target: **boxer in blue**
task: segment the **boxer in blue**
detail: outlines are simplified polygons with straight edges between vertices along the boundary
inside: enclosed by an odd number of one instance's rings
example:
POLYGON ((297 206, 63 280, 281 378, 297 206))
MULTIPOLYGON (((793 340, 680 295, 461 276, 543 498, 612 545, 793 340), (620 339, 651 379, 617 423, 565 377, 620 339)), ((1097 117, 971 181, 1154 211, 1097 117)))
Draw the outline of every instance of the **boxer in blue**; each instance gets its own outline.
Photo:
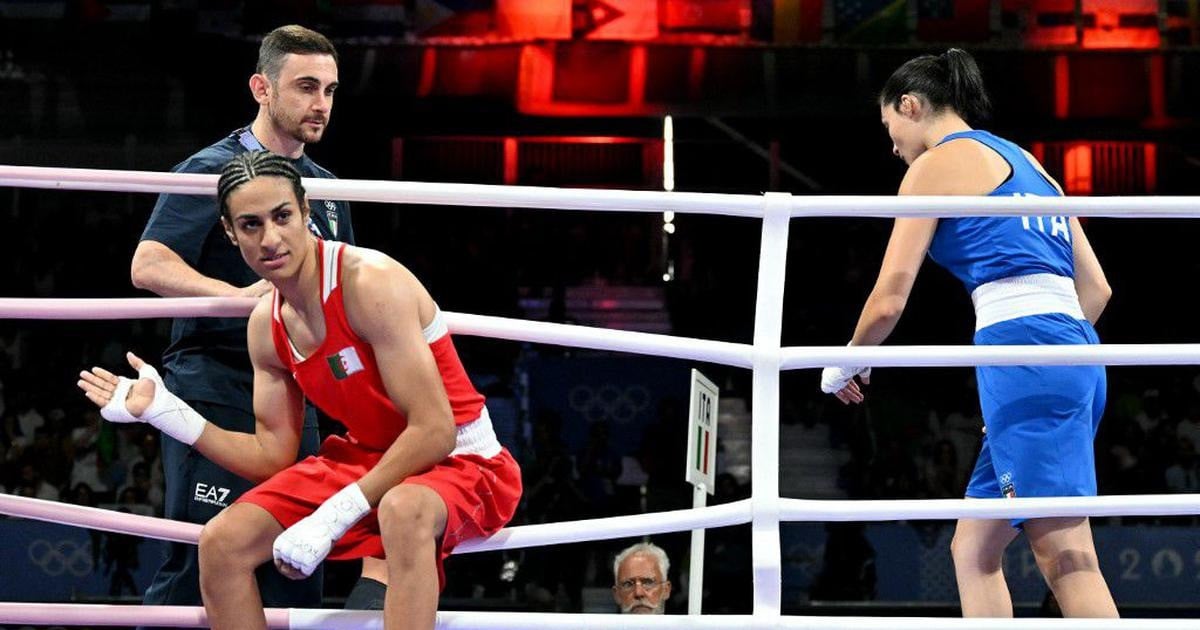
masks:
MULTIPOLYGON (((976 313, 976 345, 1098 344, 1093 326, 1112 294, 1104 273, 1077 219, 1065 217, 970 217, 947 219, 896 219, 876 283, 863 309, 850 345, 880 345, 896 326, 926 253, 962 281, 971 295, 976 313)), ((940 55, 924 55, 906 62, 887 80, 879 99, 882 121, 893 142, 893 152, 910 165, 898 192, 902 195, 1062 196, 1062 190, 1032 156, 1011 142, 970 126, 987 115, 990 104, 975 60, 965 51, 952 49, 940 55)), ((1018 366, 975 368, 986 432, 966 496, 976 498, 1096 495, 1093 441, 1105 402, 1106 380, 1103 366, 1018 366)), ((964 617, 1012 617, 1012 603, 1002 570, 1003 551, 1023 528, 1039 567, 1067 617, 1116 617, 1118 612, 1099 568, 1088 518, 1041 518, 1018 521, 959 519, 951 547, 964 617)), ((821 388, 846 404, 861 403, 870 368, 833 367, 823 370, 821 388)))

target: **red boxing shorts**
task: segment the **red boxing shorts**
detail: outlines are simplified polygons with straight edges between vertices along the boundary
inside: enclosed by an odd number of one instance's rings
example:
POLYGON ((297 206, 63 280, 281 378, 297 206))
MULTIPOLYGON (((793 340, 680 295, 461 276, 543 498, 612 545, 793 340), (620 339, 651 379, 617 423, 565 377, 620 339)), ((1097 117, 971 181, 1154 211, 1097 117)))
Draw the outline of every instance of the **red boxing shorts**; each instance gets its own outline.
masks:
MULTIPOLYGON (((426 486, 438 494, 447 507, 447 520, 437 560, 440 589, 445 587, 443 561, 459 543, 466 539, 489 536, 505 526, 513 516, 520 499, 522 488, 520 469, 506 448, 490 458, 472 454, 452 455, 423 473, 406 478, 402 483, 426 486)), ((317 455, 309 457, 278 473, 241 496, 237 501, 254 504, 267 510, 285 529, 308 516, 327 499, 350 483, 356 482, 380 460, 384 452, 368 448, 339 436, 331 436, 324 441, 317 455)), ((385 556, 376 511, 372 510, 335 543, 327 559, 338 560, 385 556)))

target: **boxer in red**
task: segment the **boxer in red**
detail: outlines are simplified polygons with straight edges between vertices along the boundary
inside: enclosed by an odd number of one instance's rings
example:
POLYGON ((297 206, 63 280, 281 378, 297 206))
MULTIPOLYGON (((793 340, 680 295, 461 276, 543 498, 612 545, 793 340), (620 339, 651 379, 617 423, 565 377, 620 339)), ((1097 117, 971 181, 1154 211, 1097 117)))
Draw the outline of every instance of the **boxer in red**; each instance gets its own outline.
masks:
POLYGON ((208 422, 165 388, 155 369, 129 354, 139 379, 121 378, 99 367, 81 373, 80 387, 110 422, 145 421, 196 449, 216 463, 259 484, 207 524, 200 537, 200 581, 208 619, 213 628, 267 628, 254 573, 256 566, 273 559, 279 571, 296 579, 310 574, 325 558, 385 557, 388 570, 385 628, 433 630, 439 589, 446 582, 441 562, 461 540, 493 534, 511 519, 521 494, 520 468, 496 439, 482 397, 469 382, 436 303, 413 273, 380 252, 317 239, 305 226, 309 210, 299 174, 288 161, 264 150, 237 155, 222 171, 218 188, 222 226, 251 268, 275 286, 256 306, 248 323, 248 345, 255 373, 254 404, 257 428, 254 434, 230 432, 208 422), (346 435, 327 437, 317 455, 295 463, 305 398, 347 427, 346 435))

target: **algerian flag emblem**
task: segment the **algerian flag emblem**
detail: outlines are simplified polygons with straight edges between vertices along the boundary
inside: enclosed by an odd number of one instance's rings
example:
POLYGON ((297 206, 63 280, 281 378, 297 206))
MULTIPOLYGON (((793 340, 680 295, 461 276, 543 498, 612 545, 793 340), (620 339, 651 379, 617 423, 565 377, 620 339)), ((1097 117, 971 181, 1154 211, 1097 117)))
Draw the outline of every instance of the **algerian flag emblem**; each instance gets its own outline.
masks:
POLYGON ((341 350, 336 354, 327 357, 327 361, 334 377, 338 380, 344 379, 351 375, 364 369, 363 364, 356 350, 352 345, 341 350))

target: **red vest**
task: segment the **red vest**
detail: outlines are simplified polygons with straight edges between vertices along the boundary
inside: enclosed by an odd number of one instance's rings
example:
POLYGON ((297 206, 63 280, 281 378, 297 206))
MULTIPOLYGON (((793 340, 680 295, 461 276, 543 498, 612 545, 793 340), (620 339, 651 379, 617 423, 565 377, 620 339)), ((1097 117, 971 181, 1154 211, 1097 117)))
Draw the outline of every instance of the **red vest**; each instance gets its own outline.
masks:
MULTIPOLYGON (((347 321, 340 282, 343 252, 348 246, 338 242, 318 240, 318 257, 326 332, 324 340, 309 357, 301 358, 290 342, 280 312, 282 301, 278 291, 274 292, 272 336, 279 358, 292 374, 307 399, 327 414, 345 425, 350 439, 372 448, 386 450, 406 427, 407 420, 391 401, 383 384, 372 347, 357 336, 347 321)), ((485 398, 475 390, 458 356, 439 308, 433 320, 423 331, 441 376, 457 427, 479 418, 485 398)))

